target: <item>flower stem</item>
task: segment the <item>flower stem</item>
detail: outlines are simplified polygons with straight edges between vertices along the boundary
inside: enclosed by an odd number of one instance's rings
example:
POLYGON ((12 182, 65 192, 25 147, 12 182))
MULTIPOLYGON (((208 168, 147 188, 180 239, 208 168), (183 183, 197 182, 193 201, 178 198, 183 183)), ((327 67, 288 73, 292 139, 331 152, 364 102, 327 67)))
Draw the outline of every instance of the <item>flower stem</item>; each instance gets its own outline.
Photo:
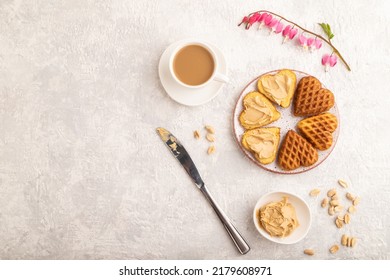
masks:
POLYGON ((248 18, 252 15, 256 13, 263 13, 265 12, 273 15, 278 17, 291 24, 292 24, 297 27, 304 31, 321 39, 326 43, 332 48, 334 53, 338 56, 346 67, 348 71, 352 71, 350 67, 337 48, 332 44, 330 40, 325 38, 322 36, 304 28, 294 22, 291 21, 275 13, 265 10, 260 10, 249 14, 248 17, 248 18))

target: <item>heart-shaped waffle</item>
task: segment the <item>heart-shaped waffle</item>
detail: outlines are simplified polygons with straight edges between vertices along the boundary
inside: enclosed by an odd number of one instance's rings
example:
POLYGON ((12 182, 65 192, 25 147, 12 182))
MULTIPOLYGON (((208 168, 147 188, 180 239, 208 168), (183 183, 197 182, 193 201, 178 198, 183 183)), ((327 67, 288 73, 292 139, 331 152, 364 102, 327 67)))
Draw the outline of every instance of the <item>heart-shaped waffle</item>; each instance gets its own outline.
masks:
POLYGON ((334 96, 332 92, 327 89, 323 88, 319 80, 311 76, 307 76, 302 78, 299 82, 295 93, 294 104, 294 115, 299 116, 305 116, 316 115, 329 110, 330 108, 334 106, 334 96))
POLYGON ((280 128, 276 127, 265 127, 261 128, 246 130, 242 137, 241 142, 244 148, 253 153, 256 160, 263 164, 268 164, 274 161, 276 157, 277 149, 279 144, 280 138, 280 128))
POLYGON ((243 105, 244 109, 240 115, 239 120, 242 126, 246 129, 251 129, 260 127, 271 123, 279 119, 281 115, 276 109, 275 107, 265 96, 258 92, 250 92, 244 97, 243 101, 243 105))
POLYGON ((337 117, 332 114, 328 113, 324 113, 319 115, 307 118, 300 121, 297 126, 299 130, 308 141, 316 148, 320 150, 325 150, 331 147, 333 142, 333 138, 332 134, 336 129, 338 125, 337 117))
POLYGON ((260 77, 257 84, 258 90, 273 102, 285 108, 289 107, 296 88, 296 74, 292 71, 287 69, 283 69, 275 74, 267 74, 260 77))
POLYGON ((316 149, 305 139, 292 130, 289 130, 286 135, 279 151, 278 160, 279 165, 285 170, 293 170, 301 166, 308 166, 312 165, 317 162, 318 158, 318 153, 316 149))

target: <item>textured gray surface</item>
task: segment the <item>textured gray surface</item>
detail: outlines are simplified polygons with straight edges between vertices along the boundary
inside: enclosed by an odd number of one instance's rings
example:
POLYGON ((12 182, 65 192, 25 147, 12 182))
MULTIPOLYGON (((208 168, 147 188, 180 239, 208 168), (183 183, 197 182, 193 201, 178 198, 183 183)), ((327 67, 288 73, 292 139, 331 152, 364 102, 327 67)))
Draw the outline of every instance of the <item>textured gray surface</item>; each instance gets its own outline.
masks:
POLYGON ((315 258, 326 259, 342 258, 377 259, 390 259, 389 205, 390 191, 389 137, 390 105, 388 86, 390 78, 389 18, 387 1, 286 1, 282 0, 266 1, 119 1, 42 1, 0 0, 0 259, 112 259, 191 258, 305 259, 302 250, 310 246, 316 250, 315 258), (341 115, 341 132, 337 146, 330 157, 316 169, 300 175, 282 176, 263 171, 246 159, 235 144, 231 130, 231 113, 240 89, 250 80, 263 72, 284 67, 303 70, 316 76, 335 92, 341 115), (170 43, 187 37, 195 37, 215 43, 226 54, 231 81, 217 98, 204 106, 189 108, 177 104, 168 98, 158 80, 157 67, 159 56, 170 43), (235 26, 244 14, 262 8, 268 8, 317 31, 316 23, 324 21, 331 23, 336 35, 334 41, 354 69, 350 73, 340 64, 326 74, 320 64, 321 53, 306 54, 290 45, 281 45, 279 36, 268 36, 267 32, 245 31, 235 26), (306 239, 296 245, 284 246, 271 243, 258 235, 252 222, 252 208, 259 197, 266 192, 282 189, 292 191, 306 198, 314 214, 312 227, 306 239), (214 214, 155 134, 154 128, 161 125, 175 133, 187 147, 211 191, 251 244, 252 251, 244 257, 239 256, 214 214), (328 188, 335 185, 338 178, 344 178, 351 184, 351 191, 363 197, 350 226, 338 231, 323 210, 318 207, 319 200, 309 198, 307 194, 313 187, 328 188), (192 130, 207 124, 214 124, 217 130, 217 153, 213 156, 206 156, 207 142, 193 140, 192 130), (358 246, 352 250, 343 249, 337 255, 329 255, 328 248, 339 239, 342 231, 359 237, 358 246))

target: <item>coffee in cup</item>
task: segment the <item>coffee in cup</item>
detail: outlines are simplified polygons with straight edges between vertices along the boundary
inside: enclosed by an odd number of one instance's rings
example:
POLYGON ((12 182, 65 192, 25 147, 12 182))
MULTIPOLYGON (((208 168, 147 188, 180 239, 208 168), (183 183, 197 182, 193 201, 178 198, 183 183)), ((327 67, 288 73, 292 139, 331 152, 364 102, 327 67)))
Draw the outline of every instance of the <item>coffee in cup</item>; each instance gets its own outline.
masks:
POLYGON ((228 78, 224 75, 217 72, 218 62, 215 54, 211 48, 206 44, 198 42, 194 42, 190 43, 186 43, 179 46, 176 49, 172 54, 170 61, 170 71, 174 79, 180 84, 188 88, 198 88, 206 86, 210 81, 214 80, 222 82, 227 82, 228 78))
POLYGON ((185 84, 192 86, 197 86, 202 84, 208 81, 212 76, 214 71, 215 65, 213 57, 207 49, 202 46, 198 45, 187 45, 178 51, 174 58, 173 63, 173 69, 176 76, 179 80, 185 84))

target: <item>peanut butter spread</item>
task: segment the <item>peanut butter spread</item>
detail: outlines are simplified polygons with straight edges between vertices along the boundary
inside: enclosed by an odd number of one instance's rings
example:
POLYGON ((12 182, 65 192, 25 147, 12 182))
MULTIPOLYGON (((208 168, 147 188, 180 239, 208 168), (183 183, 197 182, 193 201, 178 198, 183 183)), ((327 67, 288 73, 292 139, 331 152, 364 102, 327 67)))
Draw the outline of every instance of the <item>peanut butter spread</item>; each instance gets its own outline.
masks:
POLYGON ((266 105, 261 99, 259 96, 254 96, 256 97, 249 98, 244 101, 244 105, 246 109, 245 114, 243 118, 244 122, 249 125, 257 125, 257 124, 261 125, 271 120, 273 114, 272 110, 268 107, 266 105))
POLYGON ((284 74, 278 74, 274 75, 269 75, 262 78, 261 79, 261 83, 264 89, 268 94, 272 96, 276 103, 280 105, 283 99, 285 99, 288 95, 288 91, 291 86, 292 80, 290 77, 284 74))
POLYGON ((248 136, 246 139, 246 141, 250 149, 257 154, 260 159, 271 158, 275 150, 275 143, 277 142, 277 138, 275 134, 269 132, 255 131, 254 131, 252 135, 248 136))
POLYGON ((157 128, 156 130, 159 135, 160 135, 162 140, 167 143, 169 141, 172 143, 167 145, 171 148, 173 152, 174 151, 178 153, 177 148, 178 147, 176 141, 177 143, 177 139, 166 130, 167 129, 161 128, 157 128))
POLYGON ((170 135, 168 131, 163 128, 158 128, 156 129, 160 136, 161 136, 162 140, 166 142, 167 141, 169 140, 170 135))
POLYGON ((279 237, 285 237, 291 234, 299 225, 296 214, 295 209, 291 203, 288 203, 288 197, 283 197, 282 201, 276 202, 272 202, 262 207, 259 212, 259 221, 264 230, 272 236, 279 237))

